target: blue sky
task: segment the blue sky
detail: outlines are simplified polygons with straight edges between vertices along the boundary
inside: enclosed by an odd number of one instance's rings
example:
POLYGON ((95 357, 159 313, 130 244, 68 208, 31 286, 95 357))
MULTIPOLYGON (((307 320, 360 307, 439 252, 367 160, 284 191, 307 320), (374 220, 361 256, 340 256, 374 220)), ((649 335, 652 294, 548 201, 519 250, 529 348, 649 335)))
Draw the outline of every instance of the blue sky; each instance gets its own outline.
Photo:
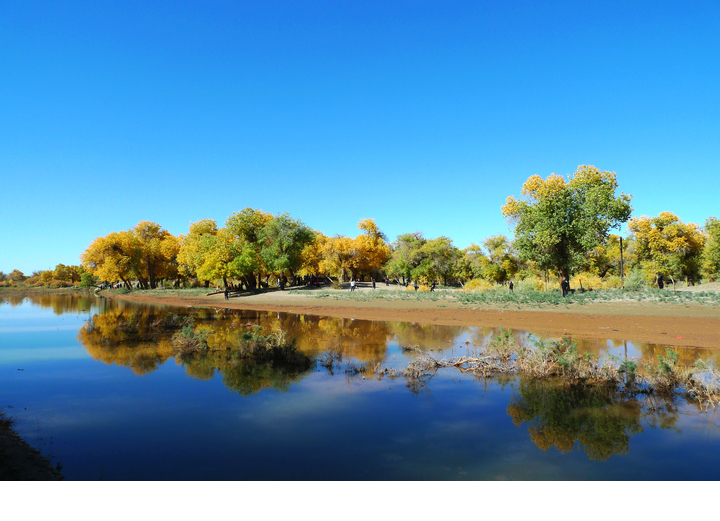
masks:
POLYGON ((392 241, 400 233, 422 231, 427 238, 448 235, 462 248, 496 233, 512 234, 499 209, 509 195, 519 196, 522 184, 530 175, 571 174, 582 163, 617 172, 620 190, 633 195, 634 216, 673 211, 685 222, 703 223, 709 215, 718 216, 720 120, 720 2, 315 2, 311 1, 201 2, 39 2, 3 1, 0 15, 0 271, 31 271, 79 263, 78 255, 97 237, 151 219, 175 234, 185 233, 190 222, 212 217, 221 225, 232 213, 249 206, 273 213, 286 212, 328 235, 356 235, 358 220, 373 217, 392 241))

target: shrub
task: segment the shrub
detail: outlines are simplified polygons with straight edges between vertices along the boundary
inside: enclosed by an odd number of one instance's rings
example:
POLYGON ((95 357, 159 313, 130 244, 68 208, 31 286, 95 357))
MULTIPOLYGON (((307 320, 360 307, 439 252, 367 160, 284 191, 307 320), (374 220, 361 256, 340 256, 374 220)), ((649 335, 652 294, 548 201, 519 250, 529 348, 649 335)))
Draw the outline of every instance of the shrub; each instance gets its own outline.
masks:
POLYGON ((74 286, 71 282, 59 280, 52 280, 48 285, 48 287, 55 289, 61 288, 72 287, 74 286))
POLYGON ((81 274, 81 280, 79 284, 79 287, 87 288, 95 286, 97 283, 97 277, 88 272, 86 272, 81 274))
MULTIPOLYGON (((544 291, 545 287, 545 282, 539 277, 535 276, 531 276, 519 281, 514 284, 516 290, 521 291, 544 291)), ((550 283, 548 286, 551 287, 550 283)))
POLYGON ((310 366, 310 359, 305 355, 297 351, 295 338, 288 343, 285 331, 282 330, 266 335, 261 334, 261 326, 256 326, 252 332, 246 332, 241 335, 241 341, 238 352, 238 357, 258 362, 273 362, 286 364, 294 366, 306 368, 310 366))
POLYGON ((612 275, 604 280, 604 289, 616 289, 622 287, 622 279, 620 276, 612 275))
POLYGON ((511 330, 505 330, 501 327, 498 333, 492 337, 486 348, 486 352, 491 355, 497 357, 500 361, 505 362, 509 361, 511 357, 518 349, 518 345, 511 330))
POLYGON ((629 291, 640 291, 646 287, 646 282, 643 273, 639 269, 635 268, 630 273, 625 279, 625 289, 629 291))
POLYGON ((201 350, 207 350, 208 348, 207 339, 208 333, 206 332, 195 331, 193 323, 191 319, 184 327, 172 337, 172 342, 181 357, 186 356, 201 350))
POLYGON ((464 289, 467 291, 473 291, 478 290, 483 291, 495 288, 495 283, 482 279, 477 278, 471 280, 465 284, 464 289))
POLYGON ((572 289, 579 290, 582 286, 582 289, 586 290, 595 289, 599 289, 603 287, 603 281, 599 276, 585 272, 581 272, 572 276, 570 280, 570 284, 572 289))

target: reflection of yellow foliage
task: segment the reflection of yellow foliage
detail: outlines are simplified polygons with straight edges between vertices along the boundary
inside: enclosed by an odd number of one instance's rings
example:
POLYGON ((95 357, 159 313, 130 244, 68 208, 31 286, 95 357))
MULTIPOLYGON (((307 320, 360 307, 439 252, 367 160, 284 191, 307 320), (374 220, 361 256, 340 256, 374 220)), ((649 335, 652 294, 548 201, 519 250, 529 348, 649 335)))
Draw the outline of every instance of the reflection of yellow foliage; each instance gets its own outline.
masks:
POLYGON ((455 337, 460 335, 468 329, 464 327, 450 326, 437 327, 431 324, 420 324, 404 322, 395 322, 389 323, 390 331, 396 336, 398 343, 402 346, 413 346, 417 345, 423 348, 430 349, 445 348, 453 341, 455 337))
POLYGON ((532 427, 529 430, 531 440, 541 449, 545 451, 554 446, 562 453, 570 453, 573 449, 575 440, 565 431, 555 429, 532 427))
POLYGON ((163 326, 170 317, 166 314, 154 313, 136 310, 129 313, 120 307, 92 317, 78 332, 78 339, 93 358, 108 364, 115 364, 131 368, 137 374, 145 374, 153 371, 173 354, 173 347, 169 339, 170 334, 163 326))
POLYGON ((155 342, 131 345, 127 344, 119 344, 110 346, 83 341, 83 345, 93 359, 97 360, 109 365, 113 364, 130 368, 136 375, 148 374, 154 371, 168 359, 172 357, 174 348, 168 339, 163 339, 155 342))

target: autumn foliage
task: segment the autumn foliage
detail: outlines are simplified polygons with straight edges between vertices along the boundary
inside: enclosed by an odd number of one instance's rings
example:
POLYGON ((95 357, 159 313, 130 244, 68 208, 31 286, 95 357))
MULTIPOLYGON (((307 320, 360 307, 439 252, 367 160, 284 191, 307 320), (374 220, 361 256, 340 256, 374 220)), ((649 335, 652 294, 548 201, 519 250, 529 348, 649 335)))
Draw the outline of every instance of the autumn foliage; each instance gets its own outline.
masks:
POLYGON ((531 175, 522 186, 520 199, 510 195, 500 210, 514 229, 514 239, 498 233, 460 250, 448 235, 428 239, 419 231, 399 235, 391 244, 373 219, 361 219, 356 237, 338 236, 330 237, 285 213, 276 215, 248 207, 229 216, 222 227, 209 218, 191 223, 187 232, 176 237, 156 223, 144 220, 128 230, 113 232, 95 239, 81 255, 81 266, 56 265, 55 269, 40 271, 27 276, 18 270, 8 274, 0 273, 0 286, 21 285, 92 285, 95 281, 120 282, 126 287, 155 288, 164 280, 192 282, 207 286, 216 282, 240 284, 247 290, 275 285, 277 281, 296 283, 301 277, 312 275, 341 281, 387 277, 405 284, 410 280, 429 286, 432 282, 482 289, 514 282, 517 288, 556 288, 558 279, 570 280, 571 285, 592 288, 621 288, 627 276, 651 285, 662 274, 667 280, 694 283, 703 279, 715 281, 720 270, 720 220, 710 216, 704 226, 684 222, 672 212, 631 218, 631 196, 618 192, 617 174, 582 164, 571 177, 531 175), (623 237, 618 230, 626 221, 629 234, 623 237))

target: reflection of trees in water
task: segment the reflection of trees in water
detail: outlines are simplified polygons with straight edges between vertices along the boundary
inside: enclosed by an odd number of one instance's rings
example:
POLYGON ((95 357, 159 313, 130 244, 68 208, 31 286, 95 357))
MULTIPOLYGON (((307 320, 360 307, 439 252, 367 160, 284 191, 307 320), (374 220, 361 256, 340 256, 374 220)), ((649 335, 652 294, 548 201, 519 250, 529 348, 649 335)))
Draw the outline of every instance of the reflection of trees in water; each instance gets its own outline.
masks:
POLYGON ((251 362, 239 359, 234 352, 217 352, 211 351, 206 354, 199 354, 181 359, 188 375, 203 379, 211 379, 217 371, 221 376, 224 384, 227 388, 245 396, 253 394, 268 388, 283 392, 287 391, 292 383, 298 382, 310 374, 311 364, 309 358, 306 365, 291 365, 275 362, 251 362))
POLYGON ((84 340, 97 344, 111 345, 126 344, 155 341, 180 328, 185 320, 184 316, 169 312, 155 312, 143 310, 126 311, 122 309, 113 309, 101 314, 95 315, 88 320, 80 330, 81 340, 85 344, 84 340))
POLYGON ((97 305, 97 298, 92 296, 73 294, 65 294, 61 295, 43 295, 36 298, 29 297, 33 303, 43 308, 52 308, 54 313, 58 315, 73 311, 89 311, 93 305, 97 305))
POLYGON ((93 305, 97 305, 99 300, 97 297, 85 294, 73 294, 69 293, 57 294, 24 294, 8 295, 0 300, 0 304, 8 304, 14 307, 21 305, 24 301, 28 301, 35 305, 45 309, 52 309, 55 314, 59 315, 73 311, 89 311, 93 305))
POLYGON ((515 425, 529 424, 529 433, 532 440, 539 448, 546 450, 554 446, 562 453, 573 451, 576 440, 592 460, 606 460, 615 454, 627 454, 630 437, 643 431, 642 421, 653 428, 674 429, 679 416, 678 408, 672 397, 665 398, 654 396, 637 396, 622 392, 613 386, 591 385, 571 385, 555 379, 547 380, 520 378, 518 392, 513 397, 507 409, 515 425))
POLYGON ((610 339, 606 340, 579 338, 573 338, 573 342, 577 344, 579 352, 587 352, 602 357, 606 355, 611 347, 617 350, 629 349, 633 347, 641 352, 640 363, 652 363, 657 362, 659 356, 665 356, 668 346, 679 353, 678 365, 691 367, 699 357, 706 361, 711 361, 716 367, 720 367, 720 351, 716 350, 688 347, 679 347, 660 344, 638 343, 631 343, 625 340, 610 339))
MULTIPOLYGON (((136 374, 147 374, 155 370, 168 359, 177 354, 170 337, 186 320, 187 316, 165 311, 158 308, 137 309, 131 312, 121 307, 91 317, 79 331, 78 338, 93 359, 129 368, 136 374)), ((236 353, 226 348, 233 345, 238 346, 240 335, 253 325, 244 318, 244 322, 212 313, 203 312, 200 316, 205 318, 205 322, 197 326, 197 330, 206 330, 216 332, 208 338, 211 350, 178 360, 189 376, 205 380, 213 378, 216 373, 220 374, 226 387, 246 396, 266 388, 284 391, 293 383, 300 380, 309 373, 310 363, 290 366, 279 362, 251 362, 239 359, 236 353)))
POLYGON ((158 342, 129 345, 123 345, 123 344, 111 346, 103 345, 90 345, 83 343, 90 355, 94 359, 110 365, 114 364, 130 368, 137 375, 149 374, 159 368, 173 353, 173 347, 169 340, 163 340, 158 342))
POLYGON ((367 364, 376 363, 383 359, 387 350, 388 341, 392 336, 388 323, 306 315, 295 315, 282 313, 252 312, 237 310, 226 310, 206 322, 198 324, 198 329, 215 332, 208 339, 209 345, 221 348, 236 345, 242 333, 256 326, 261 326, 263 334, 271 334, 283 330, 288 338, 296 340, 298 350, 306 355, 316 357, 330 350, 341 350, 344 356, 352 357, 367 364))
MULTIPOLYGON (((639 350, 641 355, 639 360, 631 355, 627 359, 633 359, 641 364, 646 363, 657 363, 659 356, 666 356, 666 351, 668 347, 678 352, 679 356, 677 364, 681 366, 692 367, 699 358, 712 363, 716 367, 720 367, 720 350, 689 347, 672 346, 661 344, 636 343, 625 340, 574 337, 570 335, 573 343, 577 345, 578 353, 591 353, 600 358, 607 356, 611 349, 622 352, 625 348, 630 352, 639 350)), ((472 334, 470 339, 474 345, 479 346, 485 343, 498 333, 499 329, 493 328, 482 328, 472 334)), ((520 343, 529 341, 529 336, 536 336, 526 332, 510 330, 513 337, 520 343)), ((557 336, 538 335, 537 338, 560 340, 557 336)))
POLYGON ((391 333, 396 336, 398 343, 402 346, 417 346, 422 349, 442 349, 446 348, 453 343, 454 339, 467 331, 468 327, 458 326, 440 326, 429 324, 423 324, 404 322, 393 322, 389 324, 391 333))
MULTIPOLYGON (((701 358, 706 361, 711 361, 715 367, 720 367, 720 351, 716 350, 693 348, 689 347, 685 348, 681 348, 673 347, 679 354, 677 365, 692 367, 699 358, 701 358)), ((650 344, 639 344, 638 346, 642 353, 642 361, 649 362, 656 362, 659 355, 665 356, 668 345, 650 344)))
POLYGON ((172 313, 152 313, 147 310, 128 312, 121 309, 111 309, 102 314, 95 315, 88 320, 78 332, 78 339, 93 359, 101 361, 109 365, 114 364, 131 368, 135 374, 147 374, 155 370, 174 354, 170 336, 171 332, 179 327, 182 317, 172 313))

